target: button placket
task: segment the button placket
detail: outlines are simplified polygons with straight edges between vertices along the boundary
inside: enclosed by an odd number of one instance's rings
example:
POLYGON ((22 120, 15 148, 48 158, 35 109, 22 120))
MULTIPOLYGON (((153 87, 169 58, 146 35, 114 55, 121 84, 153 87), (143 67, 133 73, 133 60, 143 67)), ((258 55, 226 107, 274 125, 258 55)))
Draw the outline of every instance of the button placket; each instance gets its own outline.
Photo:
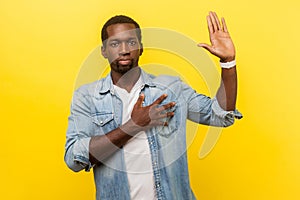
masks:
POLYGON ((154 134, 153 133, 150 137, 149 134, 151 134, 152 133, 148 133, 148 140, 149 143, 152 160, 153 171, 154 177, 154 184, 156 191, 158 200, 163 199, 163 190, 161 186, 160 177, 161 177, 158 162, 158 148, 156 139, 154 134))

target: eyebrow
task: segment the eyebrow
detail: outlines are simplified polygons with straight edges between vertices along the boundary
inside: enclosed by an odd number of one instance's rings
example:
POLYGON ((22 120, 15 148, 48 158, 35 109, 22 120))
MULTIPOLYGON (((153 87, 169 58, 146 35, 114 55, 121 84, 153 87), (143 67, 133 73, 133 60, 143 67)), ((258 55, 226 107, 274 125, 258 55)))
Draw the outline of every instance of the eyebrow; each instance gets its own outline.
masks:
MULTIPOLYGON (((130 40, 139 40, 135 37, 131 37, 127 39, 127 41, 130 40)), ((116 38, 114 39, 110 39, 110 41, 120 41, 120 39, 116 38)))

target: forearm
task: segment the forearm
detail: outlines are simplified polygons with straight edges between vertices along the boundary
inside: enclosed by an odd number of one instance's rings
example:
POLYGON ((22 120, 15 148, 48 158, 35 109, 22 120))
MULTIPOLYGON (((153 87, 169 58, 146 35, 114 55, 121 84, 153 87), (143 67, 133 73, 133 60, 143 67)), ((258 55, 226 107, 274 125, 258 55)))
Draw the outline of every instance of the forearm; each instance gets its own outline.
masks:
POLYGON ((162 106, 158 108, 156 107, 168 96, 165 94, 161 95, 158 99, 148 106, 143 107, 142 103, 144 99, 144 94, 139 96, 139 97, 136 103, 133 108, 131 115, 131 119, 121 126, 110 132, 105 135, 97 136, 92 137, 89 144, 89 159, 92 164, 96 164, 103 161, 120 148, 130 139, 135 135, 141 131, 145 131, 155 126, 165 126, 169 125, 162 119, 174 116, 174 112, 167 112, 163 114, 161 112, 169 109, 175 106, 175 102, 171 102, 162 106))
POLYGON ((133 120, 129 120, 128 122, 121 126, 104 135, 94 136, 91 139, 89 145, 89 159, 92 164, 96 164, 102 161, 107 158, 123 146, 130 139, 136 134, 142 130, 131 121, 133 120))
POLYGON ((236 67, 231 67, 233 68, 227 69, 222 68, 221 81, 221 83, 216 95, 218 102, 222 109, 229 111, 235 110, 236 101, 237 91, 237 78, 236 67))

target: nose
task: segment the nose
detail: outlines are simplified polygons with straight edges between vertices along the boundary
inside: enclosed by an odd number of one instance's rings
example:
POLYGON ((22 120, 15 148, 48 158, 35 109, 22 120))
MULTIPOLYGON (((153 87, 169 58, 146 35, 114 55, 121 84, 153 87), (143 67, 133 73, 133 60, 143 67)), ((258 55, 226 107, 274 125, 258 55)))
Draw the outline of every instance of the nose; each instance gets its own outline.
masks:
POLYGON ((120 50, 119 54, 122 55, 129 54, 130 52, 128 45, 126 42, 123 42, 122 41, 120 50))

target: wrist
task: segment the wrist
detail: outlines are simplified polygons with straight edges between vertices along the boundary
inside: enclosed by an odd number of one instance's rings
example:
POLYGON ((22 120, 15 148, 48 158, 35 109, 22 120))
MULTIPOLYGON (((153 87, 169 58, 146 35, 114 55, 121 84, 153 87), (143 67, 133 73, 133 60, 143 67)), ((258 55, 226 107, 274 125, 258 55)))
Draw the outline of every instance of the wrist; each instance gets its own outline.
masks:
POLYGON ((236 60, 232 60, 228 62, 224 62, 220 61, 220 64, 221 68, 229 69, 235 67, 236 65, 236 60))
POLYGON ((235 60, 235 56, 231 56, 233 57, 221 58, 220 57, 220 62, 223 63, 225 63, 230 62, 235 60))
POLYGON ((143 128, 135 123, 132 119, 129 119, 126 123, 120 126, 120 129, 125 133, 132 136, 136 135, 137 133, 143 130, 143 128))

